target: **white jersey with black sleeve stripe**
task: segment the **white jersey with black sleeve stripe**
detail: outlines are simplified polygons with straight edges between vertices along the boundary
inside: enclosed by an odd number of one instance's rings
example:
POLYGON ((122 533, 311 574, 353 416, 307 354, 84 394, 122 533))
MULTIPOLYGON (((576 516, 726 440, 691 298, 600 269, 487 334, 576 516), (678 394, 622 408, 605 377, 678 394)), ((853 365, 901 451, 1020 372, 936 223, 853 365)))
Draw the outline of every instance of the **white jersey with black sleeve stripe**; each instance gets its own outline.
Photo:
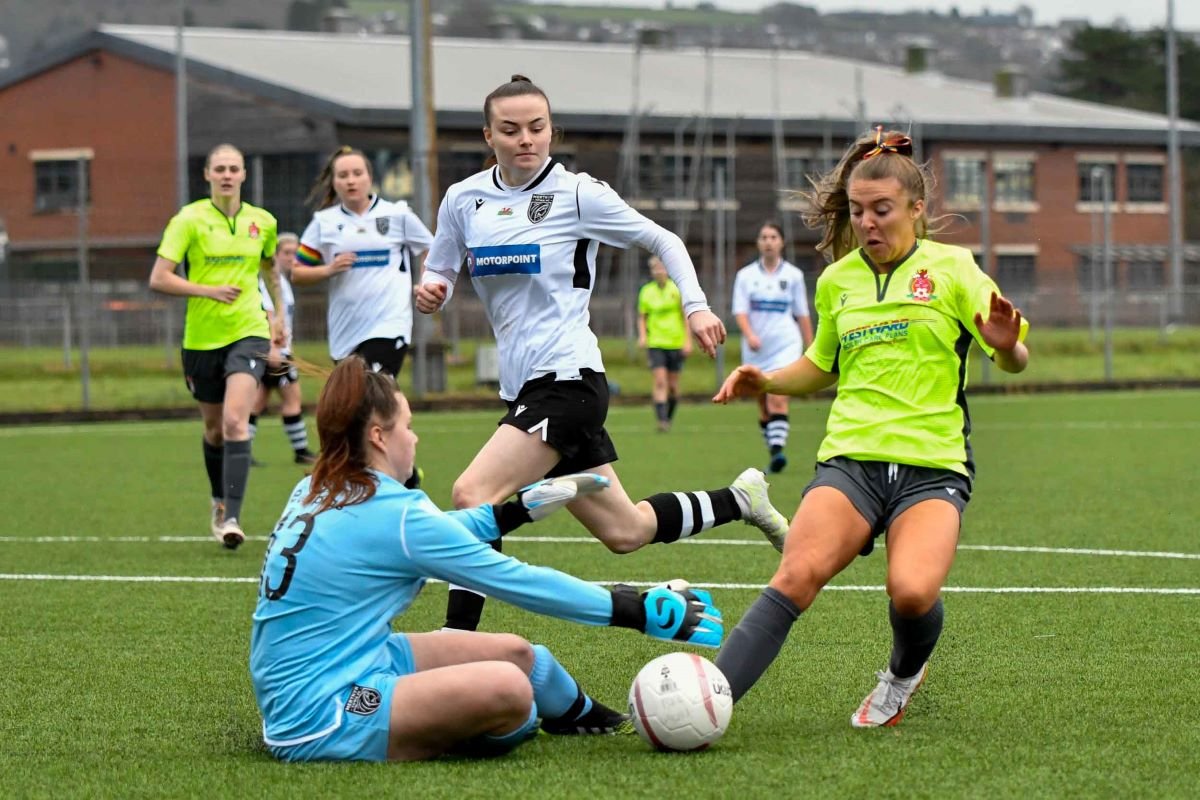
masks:
POLYGON ((551 158, 528 184, 512 188, 503 182, 497 166, 450 186, 439 209, 437 231, 426 259, 423 283, 445 283, 448 300, 464 260, 494 330, 500 358, 500 396, 512 401, 526 381, 555 372, 561 380, 576 377, 581 369, 604 370, 599 347, 589 324, 589 302, 596 275, 596 256, 600 243, 623 248, 638 245, 658 254, 679 289, 686 314, 709 307, 685 247, 679 238, 631 208, 608 185, 583 173, 572 173, 551 158))

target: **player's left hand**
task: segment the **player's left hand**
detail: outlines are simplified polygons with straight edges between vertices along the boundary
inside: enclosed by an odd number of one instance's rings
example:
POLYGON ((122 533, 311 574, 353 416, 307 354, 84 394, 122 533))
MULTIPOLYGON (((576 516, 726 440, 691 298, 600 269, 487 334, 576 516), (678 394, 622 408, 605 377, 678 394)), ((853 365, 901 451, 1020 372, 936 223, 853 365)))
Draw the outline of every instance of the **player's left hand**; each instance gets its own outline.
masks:
POLYGON ((713 605, 711 594, 705 590, 691 588, 686 581, 678 580, 654 587, 639 595, 631 586, 619 585, 613 587, 613 625, 640 629, 645 634, 654 638, 716 648, 720 646, 724 631, 722 613, 713 605))
POLYGON ((709 310, 699 310, 692 313, 688 318, 688 327, 702 350, 711 358, 715 357, 717 345, 725 343, 726 337, 726 330, 724 325, 718 317, 709 310))
POLYGON ((974 321, 984 342, 997 351, 1010 351, 1018 344, 1022 318, 1020 310, 1015 308, 1009 300, 992 291, 990 300, 988 318, 985 320, 980 312, 975 312, 974 321))

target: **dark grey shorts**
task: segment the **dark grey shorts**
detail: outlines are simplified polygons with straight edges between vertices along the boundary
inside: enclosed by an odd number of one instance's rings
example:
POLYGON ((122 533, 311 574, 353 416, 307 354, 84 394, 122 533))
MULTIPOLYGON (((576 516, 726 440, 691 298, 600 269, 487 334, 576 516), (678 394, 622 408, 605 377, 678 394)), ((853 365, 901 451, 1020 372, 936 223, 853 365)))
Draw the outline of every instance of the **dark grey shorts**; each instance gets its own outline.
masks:
POLYGON ((268 339, 257 337, 247 337, 213 350, 182 350, 182 362, 186 384, 195 399, 200 402, 214 404, 223 402, 227 376, 241 372, 252 374, 261 385, 271 344, 268 339))
POLYGON ((664 368, 669 372, 676 373, 681 372, 684 360, 683 351, 679 349, 649 348, 647 352, 650 369, 664 368))
POLYGON ((804 488, 804 495, 817 486, 829 486, 843 493, 871 526, 871 536, 861 554, 866 556, 873 550, 875 537, 884 532, 899 515, 919 502, 931 499, 942 499, 954 506, 961 516, 969 501, 972 488, 972 479, 955 471, 887 462, 864 461, 838 456, 827 461, 817 462, 815 478, 804 488))

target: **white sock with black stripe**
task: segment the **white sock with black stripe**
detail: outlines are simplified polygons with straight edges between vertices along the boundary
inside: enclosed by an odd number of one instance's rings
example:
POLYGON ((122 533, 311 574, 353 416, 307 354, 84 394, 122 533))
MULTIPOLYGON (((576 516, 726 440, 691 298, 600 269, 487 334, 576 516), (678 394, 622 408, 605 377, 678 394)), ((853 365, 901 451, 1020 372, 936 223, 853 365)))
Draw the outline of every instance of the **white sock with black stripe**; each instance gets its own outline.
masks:
POLYGON ((698 534, 715 526, 741 519, 742 513, 731 489, 726 488, 713 491, 679 492, 657 494, 644 500, 656 511, 657 527, 653 542, 669 543, 698 534))

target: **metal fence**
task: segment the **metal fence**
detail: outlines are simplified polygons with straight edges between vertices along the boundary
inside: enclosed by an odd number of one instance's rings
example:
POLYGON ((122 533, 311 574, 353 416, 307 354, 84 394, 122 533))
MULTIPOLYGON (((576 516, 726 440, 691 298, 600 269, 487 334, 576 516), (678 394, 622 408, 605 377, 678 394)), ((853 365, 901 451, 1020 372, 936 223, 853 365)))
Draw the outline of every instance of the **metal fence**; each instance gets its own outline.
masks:
MULTIPOLYGON (((171 358, 177 357, 185 315, 185 301, 152 293, 139 282, 93 282, 85 295, 76 284, 25 283, 0 288, 0 347, 61 347, 66 352, 79 344, 82 325, 89 325, 91 347, 101 347, 161 345, 171 358)), ((1038 326, 1102 329, 1107 321, 1108 294, 1049 289, 1013 294, 1012 299, 1038 326)), ((1167 291, 1124 291, 1111 295, 1113 326, 1169 329, 1173 320, 1169 317, 1170 295, 1167 291)), ((460 340, 491 340, 491 329, 480 302, 470 291, 468 282, 463 280, 453 302, 440 317, 439 338, 454 343, 460 340)), ((594 296, 590 307, 592 329, 601 337, 631 337, 635 315, 636 296, 609 294, 594 296)), ((296 337, 310 342, 326 339, 326 294, 324 288, 297 288, 296 337)), ((1183 323, 1200 324, 1200 287, 1186 291, 1183 323)), ((729 327, 734 328, 730 313, 721 314, 729 327)))

